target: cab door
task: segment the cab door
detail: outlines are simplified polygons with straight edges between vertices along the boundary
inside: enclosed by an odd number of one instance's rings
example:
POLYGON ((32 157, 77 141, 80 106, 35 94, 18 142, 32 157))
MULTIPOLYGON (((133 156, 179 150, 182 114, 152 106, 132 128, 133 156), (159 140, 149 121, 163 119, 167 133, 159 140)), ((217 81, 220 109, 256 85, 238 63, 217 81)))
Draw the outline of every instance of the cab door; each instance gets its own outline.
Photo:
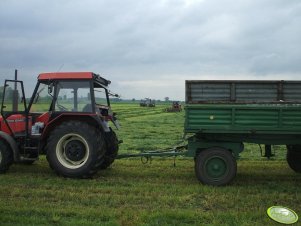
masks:
POLYGON ((25 136, 28 130, 28 126, 29 121, 26 115, 27 109, 26 105, 26 101, 24 93, 24 87, 22 81, 12 80, 5 80, 2 97, 1 110, 2 119, 1 122, 1 131, 2 131, 14 136, 20 135, 21 136, 25 136))

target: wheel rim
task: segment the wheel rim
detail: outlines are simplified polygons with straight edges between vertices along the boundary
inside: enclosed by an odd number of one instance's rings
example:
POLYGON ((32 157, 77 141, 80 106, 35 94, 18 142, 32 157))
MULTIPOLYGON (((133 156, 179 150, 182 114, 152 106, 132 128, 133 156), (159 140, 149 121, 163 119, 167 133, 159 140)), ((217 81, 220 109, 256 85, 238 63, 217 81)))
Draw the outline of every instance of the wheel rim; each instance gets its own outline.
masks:
POLYGON ((76 169, 81 167, 82 166, 87 162, 89 155, 89 146, 85 139, 81 136, 78 134, 71 133, 65 135, 61 137, 57 144, 56 149, 56 155, 58 159, 58 160, 64 167, 72 169, 76 169))
POLYGON ((212 180, 217 181, 224 177, 227 174, 228 170, 227 164, 224 159, 220 157, 215 156, 210 158, 205 162, 206 175, 207 174, 212 180))

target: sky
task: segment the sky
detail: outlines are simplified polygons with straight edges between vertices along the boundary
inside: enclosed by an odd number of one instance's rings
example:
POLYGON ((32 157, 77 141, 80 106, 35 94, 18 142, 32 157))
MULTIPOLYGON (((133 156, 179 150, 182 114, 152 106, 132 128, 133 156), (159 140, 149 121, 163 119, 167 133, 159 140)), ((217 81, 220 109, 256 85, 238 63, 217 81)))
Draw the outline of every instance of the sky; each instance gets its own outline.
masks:
POLYGON ((28 96, 30 96, 39 73, 65 71, 92 71, 112 81, 110 90, 121 95, 125 99, 140 99, 145 97, 163 100, 166 96, 173 100, 185 100, 185 80, 241 79, 274 80, 301 80, 301 0, 129 0, 4 0, 0 0, 0 84, 4 84, 4 79, 14 78, 14 70, 18 69, 19 79, 24 81, 28 96))

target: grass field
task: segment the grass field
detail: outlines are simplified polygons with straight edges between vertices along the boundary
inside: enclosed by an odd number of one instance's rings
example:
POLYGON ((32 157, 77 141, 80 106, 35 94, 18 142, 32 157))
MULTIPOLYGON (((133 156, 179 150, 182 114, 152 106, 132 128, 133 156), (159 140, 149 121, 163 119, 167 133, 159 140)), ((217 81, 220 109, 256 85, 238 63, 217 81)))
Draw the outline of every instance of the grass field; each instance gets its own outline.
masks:
MULTIPOLYGON (((49 167, 44 156, 39 161, 30 166, 22 165, 13 165, 7 173, 0 176, 0 225, 147 225, 259 225, 278 225, 267 217, 266 212, 267 208, 273 205, 281 205, 290 207, 301 215, 301 175, 296 174, 286 165, 284 148, 280 146, 274 147, 277 156, 271 160, 261 159, 258 145, 246 145, 246 149, 238 163, 238 175, 231 185, 223 187, 204 186, 197 181, 194 174, 194 163, 192 159, 184 158, 177 158, 175 168, 173 158, 160 159, 156 158, 150 163, 143 165, 139 159, 128 159, 116 160, 110 168, 99 172, 93 179, 79 180, 57 177, 49 167)), ((119 137, 124 141, 120 148, 120 153, 125 153, 152 150, 166 148, 175 144, 181 139, 183 132, 184 113, 163 113, 164 105, 153 108, 144 108, 131 104, 114 104, 113 108, 117 112, 123 128, 117 132, 119 137)))

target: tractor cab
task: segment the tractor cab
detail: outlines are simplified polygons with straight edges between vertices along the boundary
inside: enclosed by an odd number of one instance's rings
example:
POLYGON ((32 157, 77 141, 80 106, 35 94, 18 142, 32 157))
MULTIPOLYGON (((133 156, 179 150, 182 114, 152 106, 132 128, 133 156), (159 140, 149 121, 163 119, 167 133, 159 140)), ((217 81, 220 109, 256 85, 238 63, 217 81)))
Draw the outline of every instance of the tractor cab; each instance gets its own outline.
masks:
POLYGON ((78 112, 95 113, 96 111, 94 103, 109 108, 110 104, 109 99, 109 95, 107 87, 110 83, 110 81, 106 80, 98 75, 91 73, 47 73, 39 75, 35 95, 32 100, 31 111, 36 111, 35 107, 39 106, 43 112, 43 102, 48 101, 50 111, 55 112, 78 112), (44 97, 38 102, 42 93, 44 97))
POLYGON ((48 73, 40 74, 38 78, 38 83, 36 87, 32 98, 29 105, 29 115, 33 116, 34 120, 32 121, 42 122, 47 124, 47 122, 63 115, 82 115, 97 114, 103 117, 108 116, 110 108, 109 93, 107 87, 111 82, 93 73, 79 72, 77 73, 48 73))
POLYGON ((106 119, 111 114, 110 109, 109 93, 107 87, 111 82, 93 73, 87 72, 78 72, 74 73, 49 73, 39 74, 38 81, 27 108, 26 103, 26 99, 24 95, 23 81, 6 80, 5 84, 1 109, 1 114, 3 115, 4 127, 4 131, 11 135, 21 135, 39 134, 49 122, 63 115, 75 115, 82 114, 86 115, 93 114, 97 114, 106 119))

